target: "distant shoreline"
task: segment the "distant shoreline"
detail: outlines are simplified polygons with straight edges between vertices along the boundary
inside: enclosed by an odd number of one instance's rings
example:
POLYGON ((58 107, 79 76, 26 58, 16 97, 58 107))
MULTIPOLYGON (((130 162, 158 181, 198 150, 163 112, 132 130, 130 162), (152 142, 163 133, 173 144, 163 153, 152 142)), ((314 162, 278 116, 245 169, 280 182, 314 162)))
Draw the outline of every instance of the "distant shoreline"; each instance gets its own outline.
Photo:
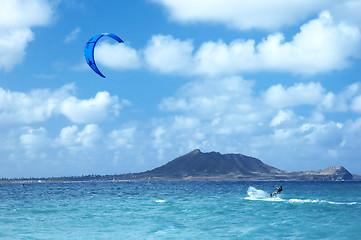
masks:
POLYGON ((233 181, 237 182, 248 181, 321 181, 361 181, 361 175, 351 174, 348 170, 341 166, 334 166, 316 171, 284 171, 263 163, 260 159, 239 154, 223 154, 216 152, 203 153, 198 148, 167 163, 162 166, 144 172, 136 173, 105 175, 94 175, 59 177, 35 177, 13 178, 1 178, 0 183, 9 182, 28 183, 39 182, 37 183, 46 182, 138 182, 161 181, 233 181))
POLYGON ((361 176, 359 175, 354 176, 353 180, 316 180, 302 179, 304 180, 296 179, 265 179, 255 178, 239 179, 235 179, 215 177, 201 177, 179 178, 175 178, 157 177, 149 179, 147 178, 125 178, 121 179, 113 178, 108 178, 105 176, 101 176, 93 178, 85 179, 81 179, 85 177, 71 177, 51 178, 53 177, 45 178, 11 178, 7 179, 7 178, 0 179, 0 183, 16 183, 20 184, 41 183, 80 183, 84 182, 88 183, 93 182, 97 183, 100 182, 155 182, 267 182, 265 181, 272 182, 361 182, 361 176))

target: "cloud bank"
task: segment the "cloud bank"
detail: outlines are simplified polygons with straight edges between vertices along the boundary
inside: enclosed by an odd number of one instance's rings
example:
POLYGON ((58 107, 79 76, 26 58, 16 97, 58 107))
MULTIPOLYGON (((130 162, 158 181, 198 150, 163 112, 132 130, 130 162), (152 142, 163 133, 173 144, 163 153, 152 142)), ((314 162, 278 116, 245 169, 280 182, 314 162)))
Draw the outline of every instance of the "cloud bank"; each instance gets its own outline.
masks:
POLYGON ((228 43, 222 40, 203 42, 197 49, 194 45, 192 39, 181 40, 169 35, 155 34, 148 42, 144 49, 137 50, 123 44, 100 44, 96 49, 99 63, 111 68, 119 70, 144 68, 164 74, 171 74, 191 76, 219 76, 260 72, 283 72, 295 74, 308 75, 342 70, 351 66, 352 59, 360 59, 361 39, 361 32, 357 26, 336 20, 329 11, 323 11, 315 18, 302 25, 297 33, 289 41, 281 31, 270 34, 258 43, 252 39, 236 39, 228 43))
POLYGON ((217 42, 205 42, 195 52, 191 40, 182 41, 171 36, 156 35, 150 41, 145 51, 145 60, 151 68, 162 73, 181 73, 191 75, 206 75, 210 76, 251 72, 268 71, 287 72, 299 74, 313 74, 344 69, 350 65, 350 59, 361 57, 358 51, 361 41, 361 34, 358 28, 341 23, 335 23, 332 18, 329 12, 322 12, 317 19, 312 20, 300 27, 300 31, 289 41, 285 41, 285 36, 281 33, 276 33, 269 35, 258 44, 253 40, 236 39, 228 44, 220 40, 217 42))
MULTIPOLYGON (((222 78, 198 80, 186 84, 173 95, 162 99, 158 106, 164 117, 146 119, 142 121, 120 122, 116 127, 108 128, 104 118, 119 119, 119 99, 104 92, 98 92, 94 97, 87 99, 79 99, 73 96, 74 86, 65 86, 55 91, 40 91, 28 93, 12 93, 12 98, 17 97, 23 102, 29 102, 27 115, 35 117, 25 121, 32 126, 14 128, 10 130, 2 129, 0 140, 0 154, 25 167, 27 163, 20 161, 23 157, 40 161, 51 161, 47 164, 70 166, 89 174, 89 169, 99 169, 99 158, 102 166, 109 171, 104 174, 110 174, 109 169, 117 168, 116 172, 134 171, 134 167, 145 170, 163 164, 170 159, 170 155, 176 157, 191 150, 196 146, 204 151, 239 152, 257 157, 278 168, 292 170, 318 169, 320 165, 326 166, 333 165, 337 159, 343 159, 343 165, 356 168, 357 162, 352 160, 355 153, 360 153, 361 125, 360 109, 357 107, 361 97, 361 83, 354 83, 337 92, 328 91, 320 82, 296 83, 287 87, 280 84, 273 85, 261 92, 256 92, 256 83, 236 76, 222 78), (66 116, 71 123, 50 132, 45 121, 57 115, 66 116), (340 120, 332 119, 332 114, 337 112, 354 114, 354 118, 340 120), (72 107, 70 112, 62 110, 63 103, 72 107), (44 104, 35 109, 30 107, 32 103, 40 104, 44 104), (293 158, 296 151, 300 156, 293 158), (64 158, 70 161, 63 164, 64 158), (145 157, 155 161, 146 161, 145 157), (49 109, 49 102, 53 103, 49 109)), ((19 107, 13 114, 13 119, 20 118, 23 109, 19 107)), ((0 109, 3 115, 6 109, 0 109)), ((2 99, 1 106, 5 105, 2 99)))
POLYGON ((260 0, 256 1, 248 0, 239 1, 235 0, 216 0, 212 1, 202 0, 195 1, 189 0, 180 1, 174 0, 151 0, 154 2, 165 7, 170 18, 175 21, 180 23, 187 24, 200 22, 205 23, 216 23, 223 24, 230 28, 241 30, 259 29, 268 31, 272 31, 289 26, 297 25, 314 16, 323 10, 328 9, 344 19, 348 19, 352 23, 359 22, 360 18, 358 13, 361 8, 361 3, 357 0, 342 0, 338 1, 328 0, 321 0, 317 1, 307 0, 291 0, 287 1, 277 0, 260 0))

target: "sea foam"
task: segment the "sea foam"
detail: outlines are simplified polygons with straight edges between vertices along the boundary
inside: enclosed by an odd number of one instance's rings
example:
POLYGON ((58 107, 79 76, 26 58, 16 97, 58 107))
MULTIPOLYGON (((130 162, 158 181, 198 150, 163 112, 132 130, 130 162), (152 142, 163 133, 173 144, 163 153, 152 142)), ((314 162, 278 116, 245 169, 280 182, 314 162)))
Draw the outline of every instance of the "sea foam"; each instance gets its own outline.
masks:
POLYGON ((339 202, 323 200, 315 199, 283 199, 278 196, 276 197, 270 197, 270 195, 266 192, 262 190, 254 188, 255 187, 250 186, 247 191, 247 197, 244 198, 247 200, 252 200, 265 201, 278 202, 299 203, 301 204, 306 203, 330 204, 335 205, 351 205, 360 204, 357 202, 339 202))
POLYGON ((251 186, 250 186, 247 191, 248 197, 247 197, 244 199, 250 200, 254 200, 271 201, 282 201, 284 200, 278 197, 279 196, 275 197, 270 197, 270 194, 262 190, 257 189, 251 186))

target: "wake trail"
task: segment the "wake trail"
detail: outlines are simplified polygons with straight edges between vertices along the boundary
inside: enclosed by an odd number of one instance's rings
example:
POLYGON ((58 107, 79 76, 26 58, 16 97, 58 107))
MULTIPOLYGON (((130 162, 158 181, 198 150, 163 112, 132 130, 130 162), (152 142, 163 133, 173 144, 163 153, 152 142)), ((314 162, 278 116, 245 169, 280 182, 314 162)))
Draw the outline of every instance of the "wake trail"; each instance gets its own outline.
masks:
POLYGON ((243 199, 255 201, 280 202, 295 203, 323 203, 335 205, 352 205, 361 204, 361 203, 355 202, 337 202, 324 200, 320 200, 316 199, 317 200, 307 199, 283 199, 278 196, 274 197, 270 197, 269 193, 266 192, 262 190, 257 189, 251 186, 250 186, 247 191, 248 196, 243 199))

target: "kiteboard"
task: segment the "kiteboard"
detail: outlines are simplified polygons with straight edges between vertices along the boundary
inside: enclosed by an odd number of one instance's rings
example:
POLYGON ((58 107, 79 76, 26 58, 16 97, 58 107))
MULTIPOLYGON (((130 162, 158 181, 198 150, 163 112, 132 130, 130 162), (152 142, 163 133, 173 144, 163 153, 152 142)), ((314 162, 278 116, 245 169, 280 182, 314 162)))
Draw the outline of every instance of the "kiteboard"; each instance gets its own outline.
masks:
POLYGON ((277 194, 279 193, 276 192, 274 192, 269 195, 272 197, 277 194))

